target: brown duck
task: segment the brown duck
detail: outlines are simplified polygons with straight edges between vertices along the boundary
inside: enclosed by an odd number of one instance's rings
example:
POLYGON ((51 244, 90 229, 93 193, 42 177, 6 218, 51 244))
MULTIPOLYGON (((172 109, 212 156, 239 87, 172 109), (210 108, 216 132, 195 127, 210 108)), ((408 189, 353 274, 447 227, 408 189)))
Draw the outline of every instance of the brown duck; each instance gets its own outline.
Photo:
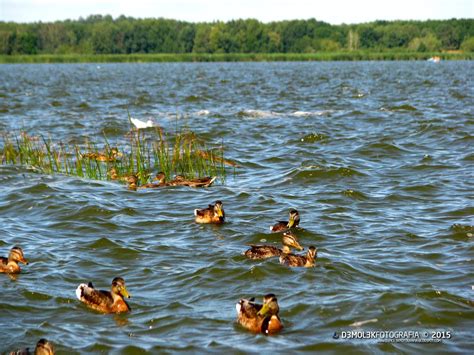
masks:
POLYGON ((250 244, 251 249, 246 250, 244 254, 247 258, 254 259, 264 259, 279 256, 283 254, 291 254, 291 248, 295 248, 299 250, 303 250, 303 247, 299 243, 297 239, 295 234, 290 231, 283 232, 282 241, 283 247, 281 249, 271 245, 256 245, 250 244))
POLYGON ((14 246, 10 251, 8 258, 0 257, 0 273, 9 273, 13 274, 20 273, 21 269, 18 263, 22 263, 28 266, 28 261, 25 259, 22 248, 18 247, 19 246, 14 246))
POLYGON ((174 180, 168 182, 168 185, 173 186, 183 186, 196 187, 194 188, 201 187, 207 187, 211 186, 216 179, 218 177, 208 177, 192 179, 187 179, 180 175, 177 175, 174 180))
POLYGON ((263 299, 263 305, 255 303, 253 297, 249 300, 245 299, 241 299, 236 305, 237 315, 237 322, 245 328, 255 333, 261 333, 268 335, 279 332, 283 327, 282 323, 278 315, 279 311, 279 308, 276 296, 273 294, 266 294, 263 299))
POLYGON ((279 260, 281 264, 292 267, 313 267, 315 264, 315 259, 317 254, 317 250, 314 246, 310 246, 308 251, 306 255, 284 254, 281 255, 279 260))
POLYGON ((162 172, 158 172, 160 173, 157 173, 155 178, 153 179, 158 182, 156 182, 148 183, 140 186, 139 188, 158 188, 168 186, 170 185, 167 183, 166 182, 166 177, 164 173, 162 172))
POLYGON ((278 222, 274 225, 269 228, 273 232, 278 232, 286 230, 291 228, 295 228, 299 226, 300 219, 298 211, 294 209, 291 209, 289 213, 289 221, 280 221, 278 222))
POLYGON ((28 348, 8 353, 11 355, 54 355, 55 351, 54 347, 52 343, 45 339, 40 339, 37 343, 34 352, 31 352, 28 348))
POLYGON ((97 311, 105 313, 121 313, 131 311, 130 307, 124 298, 131 298, 126 288, 124 279, 120 277, 117 277, 113 279, 110 292, 102 290, 96 290, 92 284, 93 283, 85 284, 80 284, 76 290, 76 295, 78 299, 89 307, 97 311))
POLYGON ((194 209, 195 221, 198 223, 206 224, 207 223, 219 224, 224 223, 225 219, 225 213, 223 209, 223 205, 221 201, 216 201, 214 205, 209 205, 209 207, 205 209, 194 209))

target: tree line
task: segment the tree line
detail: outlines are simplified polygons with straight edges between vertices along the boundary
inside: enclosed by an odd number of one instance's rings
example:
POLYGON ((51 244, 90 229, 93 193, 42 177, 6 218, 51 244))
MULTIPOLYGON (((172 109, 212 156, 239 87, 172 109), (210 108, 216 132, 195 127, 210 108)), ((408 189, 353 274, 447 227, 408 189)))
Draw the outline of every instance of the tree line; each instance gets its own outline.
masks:
POLYGON ((27 54, 122 54, 149 53, 306 53, 363 50, 381 51, 386 50, 402 50, 418 52, 429 52, 445 50, 461 50, 470 52, 474 51, 474 19, 460 19, 417 21, 377 21, 369 23, 348 25, 333 25, 313 19, 284 21, 264 23, 254 19, 242 19, 225 22, 195 23, 160 18, 154 19, 138 19, 122 16, 114 19, 110 16, 93 15, 84 19, 33 23, 0 22, 0 54, 6 55, 27 54))

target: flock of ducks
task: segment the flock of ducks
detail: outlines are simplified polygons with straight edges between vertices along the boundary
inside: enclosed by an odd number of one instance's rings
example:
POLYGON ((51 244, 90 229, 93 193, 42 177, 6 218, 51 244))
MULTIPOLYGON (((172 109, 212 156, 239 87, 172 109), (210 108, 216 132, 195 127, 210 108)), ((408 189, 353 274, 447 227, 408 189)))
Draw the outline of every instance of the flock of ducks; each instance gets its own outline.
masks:
MULTIPOLYGON (((269 229, 274 233, 282 232, 282 249, 272 245, 260 245, 250 244, 251 248, 242 253, 249 259, 258 260, 279 257, 280 264, 292 267, 314 267, 317 249, 311 245, 305 255, 292 254, 292 248, 300 250, 304 249, 300 244, 294 231, 299 225, 300 219, 298 211, 291 209, 289 213, 289 220, 278 222, 269 229)), ((283 326, 278 314, 279 310, 277 298, 274 294, 268 294, 263 297, 263 304, 255 303, 255 298, 247 299, 242 299, 236 304, 237 316, 237 322, 245 328, 253 332, 268 335, 279 332, 283 326)), ((117 277, 112 280, 110 291, 96 289, 91 282, 87 284, 83 283, 76 288, 76 298, 90 308, 101 313, 120 313, 129 312, 131 308, 126 300, 131 297, 126 288, 124 278, 117 277)), ((213 204, 210 204, 207 208, 194 210, 195 222, 202 224, 221 224, 225 222, 225 214, 222 201, 217 201, 213 204)), ((21 272, 20 263, 29 265, 20 246, 13 246, 7 258, 0 256, 0 273, 17 274, 21 272)), ((53 344, 42 338, 38 343, 34 354, 54 354, 53 344)), ((159 184, 164 184, 164 174, 159 173, 157 179, 159 184)), ((30 354, 27 352, 11 352, 11 354, 30 354)))
POLYGON ((208 187, 213 184, 217 177, 208 177, 191 179, 187 179, 181 175, 176 175, 174 179, 170 181, 166 181, 166 175, 162 172, 158 172, 155 177, 153 182, 150 182, 139 186, 139 177, 137 174, 119 175, 116 168, 112 167, 108 172, 109 177, 113 180, 117 180, 125 182, 128 184, 128 189, 136 191, 138 189, 149 189, 160 188, 170 186, 185 186, 198 188, 199 187, 208 187))

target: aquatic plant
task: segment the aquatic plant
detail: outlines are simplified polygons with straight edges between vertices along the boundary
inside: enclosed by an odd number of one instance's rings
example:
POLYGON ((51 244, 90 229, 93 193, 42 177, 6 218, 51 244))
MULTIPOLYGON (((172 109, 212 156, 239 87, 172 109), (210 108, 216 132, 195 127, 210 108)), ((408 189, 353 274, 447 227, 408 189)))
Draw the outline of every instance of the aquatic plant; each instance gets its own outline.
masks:
POLYGON ((27 166, 46 174, 62 174, 97 180, 116 180, 123 181, 128 175, 136 175, 142 184, 151 180, 153 172, 163 171, 167 179, 172 179, 174 175, 180 175, 186 178, 197 178, 205 176, 216 176, 224 183, 226 171, 225 165, 237 165, 225 159, 223 146, 212 149, 208 148, 205 142, 193 132, 186 128, 178 129, 173 133, 166 133, 159 126, 145 130, 132 130, 123 146, 112 147, 105 136, 102 150, 98 149, 98 143, 87 141, 79 145, 68 146, 60 142, 54 143, 52 139, 41 136, 32 136, 23 131, 16 135, 3 134, 0 148, 0 164, 17 165, 27 166))
POLYGON ((426 60, 431 57, 438 56, 443 60, 470 60, 474 59, 474 52, 419 52, 396 49, 394 50, 355 50, 353 51, 345 50, 326 52, 304 53, 183 53, 123 54, 47 54, 25 55, 0 55, 0 63, 117 63, 140 62, 224 62, 275 61, 337 61, 386 60, 392 61, 397 60, 426 60))

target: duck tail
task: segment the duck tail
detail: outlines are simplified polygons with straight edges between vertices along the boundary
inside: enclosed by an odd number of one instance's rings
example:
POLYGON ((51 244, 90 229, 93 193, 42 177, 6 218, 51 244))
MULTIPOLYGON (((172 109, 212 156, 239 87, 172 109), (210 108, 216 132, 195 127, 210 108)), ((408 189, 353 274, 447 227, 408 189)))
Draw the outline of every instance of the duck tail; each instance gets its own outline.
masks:
POLYGON ((76 292, 76 297, 80 300, 82 300, 83 294, 85 288, 88 287, 85 283, 81 284, 77 287, 76 292))
POLYGON ((196 216, 197 218, 199 211, 199 209, 195 209, 194 212, 194 216, 196 216))
POLYGON ((216 176, 212 177, 212 178, 207 185, 207 186, 211 186, 213 183, 217 178, 217 176, 216 176))

